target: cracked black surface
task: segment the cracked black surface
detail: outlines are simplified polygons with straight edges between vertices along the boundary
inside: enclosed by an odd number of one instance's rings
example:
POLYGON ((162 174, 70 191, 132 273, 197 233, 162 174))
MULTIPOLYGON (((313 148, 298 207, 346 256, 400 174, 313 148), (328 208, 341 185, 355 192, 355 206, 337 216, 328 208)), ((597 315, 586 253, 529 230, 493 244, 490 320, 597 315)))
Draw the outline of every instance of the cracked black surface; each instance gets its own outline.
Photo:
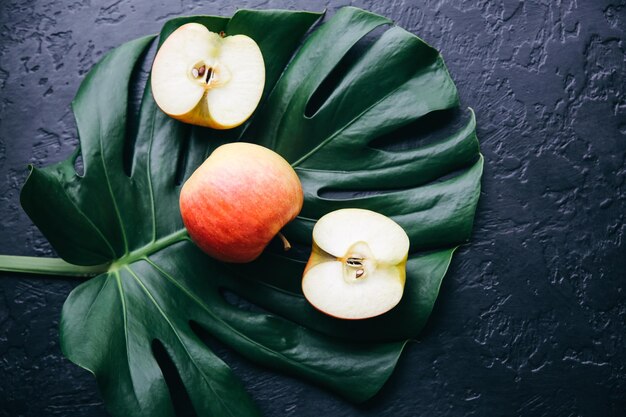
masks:
MULTIPOLYGON (((428 325, 417 343, 410 344, 391 380, 375 399, 355 407, 314 386, 252 365, 221 345, 213 347, 233 367, 266 416, 410 416, 619 416, 626 410, 625 297, 626 239, 626 1, 613 0, 530 0, 316 1, 278 0, 226 2, 212 1, 86 0, 2 0, 0 8, 0 254, 52 256, 53 250, 19 207, 19 192, 30 162, 40 167, 66 158, 78 143, 69 105, 83 76, 102 54, 125 41, 157 31, 166 19, 183 14, 230 14, 237 8, 280 8, 335 11, 341 5, 355 5, 389 17, 438 48, 444 56, 464 104, 475 109, 485 166, 483 189, 471 243, 457 252, 428 325)), ((62 303, 78 280, 1 273, 0 278, 0 416, 107 416, 93 377, 61 356, 58 341, 58 324, 62 303)))

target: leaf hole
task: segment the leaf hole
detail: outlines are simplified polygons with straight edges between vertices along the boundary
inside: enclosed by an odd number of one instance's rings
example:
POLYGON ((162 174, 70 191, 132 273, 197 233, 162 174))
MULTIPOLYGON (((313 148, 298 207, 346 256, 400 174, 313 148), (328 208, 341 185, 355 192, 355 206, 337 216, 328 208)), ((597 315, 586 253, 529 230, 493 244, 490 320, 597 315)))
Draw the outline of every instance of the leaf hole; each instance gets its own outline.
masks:
POLYGON ((227 303, 241 310, 255 313, 266 314, 270 313, 247 300, 241 297, 235 293, 229 290, 224 288, 220 288, 219 290, 222 297, 227 303))
POLYGON ((79 177, 83 177, 84 175, 84 162, 82 156, 82 152, 79 151, 76 155, 73 162, 74 169, 76 173, 79 177))
POLYGON ((431 112, 404 126, 391 132, 373 139, 368 146, 372 148, 392 152, 400 152, 427 146, 438 142, 459 131, 468 121, 471 116, 471 112, 464 112, 457 107, 452 109, 440 110, 431 112))
POLYGON ((154 339, 151 346, 154 357, 161 370, 168 388, 174 410, 177 417, 198 417, 195 411, 191 400, 178 371, 175 365, 164 346, 158 339, 154 339))
POLYGON ((467 166, 460 168, 452 170, 445 174, 440 176, 428 184, 434 184, 446 182, 455 178, 463 174, 468 171, 470 167, 471 167, 477 162, 480 157, 481 156, 477 155, 467 166))
POLYGON ((193 332, 201 341, 205 345, 216 355, 227 364, 229 357, 234 355, 227 346, 223 344, 212 335, 209 331, 204 328, 202 324, 195 322, 197 321, 190 320, 189 323, 190 327, 193 332))
POLYGON ((394 192, 401 189, 375 190, 340 189, 326 188, 318 190, 318 197, 328 200, 337 201, 351 200, 353 199, 364 198, 369 196, 382 194, 394 192))
POLYGON ((257 364, 249 360, 244 356, 240 355, 230 347, 211 334, 201 323, 191 320, 189 323, 191 329, 204 345, 205 345, 231 369, 234 375, 246 385, 254 385, 254 382, 250 383, 249 378, 256 378, 255 374, 259 375, 259 378, 264 378, 262 375, 262 368, 257 364))
POLYGON ((149 48, 145 50, 138 60, 132 72, 129 85, 127 108, 126 134, 123 149, 123 169, 127 176, 131 176, 135 149, 135 145, 139 127, 141 103, 145 99, 151 99, 150 94, 146 89, 151 69, 152 59, 156 52, 156 42, 152 42, 149 48))
POLYGON ((342 80, 367 51, 392 25, 390 24, 385 24, 375 28, 354 44, 326 77, 311 96, 308 101, 304 113, 305 117, 310 118, 314 117, 333 92, 335 91, 342 80))
POLYGON ((438 183, 442 183, 457 177, 464 173, 479 159, 478 155, 468 166, 459 169, 455 169, 428 182, 427 184, 393 188, 372 190, 348 189, 343 189, 325 188, 318 190, 317 196, 324 200, 334 201, 345 201, 358 199, 378 195, 382 195, 411 190, 423 186, 430 186, 438 183))

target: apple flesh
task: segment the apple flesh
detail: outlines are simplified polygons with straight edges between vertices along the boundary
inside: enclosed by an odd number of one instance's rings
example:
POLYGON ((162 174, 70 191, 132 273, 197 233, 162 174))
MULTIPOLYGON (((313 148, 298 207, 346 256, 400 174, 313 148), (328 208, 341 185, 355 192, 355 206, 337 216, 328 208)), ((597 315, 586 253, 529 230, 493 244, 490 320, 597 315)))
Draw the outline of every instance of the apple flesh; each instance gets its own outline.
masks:
POLYGON ((218 260, 238 263, 249 262, 258 257, 269 243, 285 225, 297 216, 303 206, 303 193, 301 184, 297 175, 289 163, 276 153, 264 147, 247 143, 230 143, 217 148, 183 185, 180 196, 180 210, 183 221, 191 238, 202 250, 218 260))
POLYGON ((240 125, 250 117, 260 101, 265 81, 265 68, 262 53, 254 40, 244 35, 222 36, 197 23, 189 23, 179 27, 162 44, 154 60, 151 75, 151 85, 153 96, 158 106, 168 115, 183 122, 218 129, 228 129, 240 125))
POLYGON ((363 319, 381 315, 396 306, 402 297, 406 278, 406 265, 409 247, 409 238, 403 229, 391 219, 381 214, 369 210, 359 209, 341 209, 327 214, 318 220, 313 230, 313 249, 303 275, 302 288, 306 299, 316 308, 326 314, 343 319, 363 319))

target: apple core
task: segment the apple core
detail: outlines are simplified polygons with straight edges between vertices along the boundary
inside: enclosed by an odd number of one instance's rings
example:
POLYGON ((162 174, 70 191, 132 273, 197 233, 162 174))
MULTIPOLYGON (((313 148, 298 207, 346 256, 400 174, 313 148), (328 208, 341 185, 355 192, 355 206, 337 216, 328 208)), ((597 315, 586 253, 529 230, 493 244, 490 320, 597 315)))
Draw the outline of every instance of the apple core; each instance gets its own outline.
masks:
POLYGON ((158 51, 153 64, 151 75, 151 86, 154 99, 161 110, 170 116, 183 122, 218 129, 229 129, 240 125, 251 116, 261 99, 265 83, 265 64, 260 48, 253 39, 244 35, 227 36, 213 32, 199 23, 189 23, 179 27, 165 40, 158 51))
POLYGON ((344 209, 331 212, 319 219, 313 230, 313 245, 311 254, 303 275, 302 286, 303 292, 308 301, 317 309, 334 317, 346 319, 363 319, 383 314, 395 306, 401 300, 405 282, 409 240, 403 229, 392 220, 376 212, 360 209, 344 209))

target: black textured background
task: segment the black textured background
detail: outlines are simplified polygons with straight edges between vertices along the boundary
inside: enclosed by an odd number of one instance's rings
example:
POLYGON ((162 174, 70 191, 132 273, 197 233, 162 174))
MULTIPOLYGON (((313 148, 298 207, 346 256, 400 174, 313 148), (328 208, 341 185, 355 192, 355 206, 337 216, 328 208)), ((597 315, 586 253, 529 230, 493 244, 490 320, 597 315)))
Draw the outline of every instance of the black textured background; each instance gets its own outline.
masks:
MULTIPOLYGON (((280 8, 336 11, 339 6, 352 4, 387 16, 441 50, 464 103, 476 110, 479 137, 486 162, 483 189, 471 244, 459 250, 445 279, 432 317, 419 342, 411 344, 390 381, 377 398, 361 406, 353 406, 314 386, 258 368, 219 345, 216 350, 233 367, 267 416, 466 416, 622 416, 626 414, 625 294, 626 256, 626 60, 625 56, 626 2, 617 0, 539 0, 307 1, 75 0, 0 0, 0 254, 51 256, 52 249, 19 207, 19 190, 27 173, 26 164, 46 165, 65 158, 78 143, 69 104, 84 75, 104 52, 132 38, 157 31, 167 18, 185 14, 231 14, 237 8, 280 8)), ((58 322, 63 300, 79 281, 0 273, 0 416, 106 416, 94 379, 62 356, 58 343, 58 322)))

